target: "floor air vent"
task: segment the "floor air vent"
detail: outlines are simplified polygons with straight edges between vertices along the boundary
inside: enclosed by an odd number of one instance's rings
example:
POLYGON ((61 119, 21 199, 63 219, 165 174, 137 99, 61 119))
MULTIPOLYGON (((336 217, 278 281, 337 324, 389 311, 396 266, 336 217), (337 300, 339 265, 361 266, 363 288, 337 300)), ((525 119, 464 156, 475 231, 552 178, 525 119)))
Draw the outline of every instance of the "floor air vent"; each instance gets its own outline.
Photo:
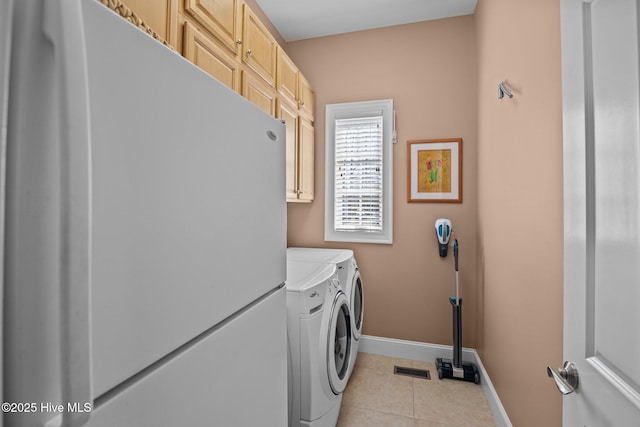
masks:
POLYGON ((404 375, 424 379, 430 380, 430 374, 429 370, 426 370, 413 368, 394 366, 394 374, 399 375, 404 375))

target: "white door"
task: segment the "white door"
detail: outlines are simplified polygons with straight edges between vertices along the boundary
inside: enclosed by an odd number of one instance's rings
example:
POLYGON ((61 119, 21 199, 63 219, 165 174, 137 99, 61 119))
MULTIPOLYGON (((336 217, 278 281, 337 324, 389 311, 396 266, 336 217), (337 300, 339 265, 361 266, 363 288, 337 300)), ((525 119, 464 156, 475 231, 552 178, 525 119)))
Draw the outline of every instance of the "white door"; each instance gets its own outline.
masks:
MULTIPOLYGON (((575 391, 563 397, 563 425, 605 427, 638 426, 640 421, 640 106, 639 42, 638 25, 640 11, 636 0, 561 0, 564 145, 564 252, 565 279, 564 302, 564 358, 576 366, 578 381, 575 391)), ((557 376, 567 375, 567 371, 555 370, 557 376)), ((565 392, 571 391, 565 379, 565 392)))

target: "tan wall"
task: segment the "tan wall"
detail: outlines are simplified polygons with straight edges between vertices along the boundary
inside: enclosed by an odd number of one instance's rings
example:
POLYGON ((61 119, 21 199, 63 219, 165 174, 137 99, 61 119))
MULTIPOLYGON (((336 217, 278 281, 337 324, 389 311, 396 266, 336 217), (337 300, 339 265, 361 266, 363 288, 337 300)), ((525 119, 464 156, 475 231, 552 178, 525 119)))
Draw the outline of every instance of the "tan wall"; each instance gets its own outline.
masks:
POLYGON ((545 374, 545 365, 562 363, 562 136, 560 61, 559 7, 557 0, 480 0, 475 16, 429 22, 290 43, 285 48, 316 89, 316 201, 310 205, 289 205, 289 245, 297 246, 353 247, 363 272, 366 289, 365 334, 436 343, 450 343, 450 312, 446 300, 453 286, 451 259, 439 260, 432 227, 436 217, 450 217, 461 244, 461 284, 464 299, 464 346, 477 347, 514 426, 561 426, 561 397, 545 374), (398 144, 394 149, 394 242, 393 246, 327 243, 323 239, 324 180, 324 106, 331 103, 393 97, 398 115, 398 144), (406 200, 406 140, 454 136, 464 138, 464 204, 408 204, 406 200), (497 84, 504 79, 514 92, 514 99, 497 100, 497 84))
POLYGON ((315 151, 315 201, 311 204, 288 204, 288 242, 290 246, 344 247, 353 249, 362 272, 365 296, 364 334, 433 343, 452 344, 451 309, 447 298, 454 293, 453 256, 439 259, 434 228, 435 218, 450 217, 460 245, 460 281, 464 307, 463 344, 469 347, 476 347, 476 255, 477 242, 476 219, 477 204, 476 185, 476 107, 474 19, 468 16, 300 41, 286 44, 285 49, 311 83, 316 92, 315 151), (397 143, 394 147, 394 241, 393 245, 349 244, 324 241, 325 104, 393 98, 397 114, 397 143), (463 140, 463 204, 407 203, 407 140, 440 138, 460 136, 463 140))
POLYGON ((480 354, 501 399, 514 425, 520 427, 561 426, 561 396, 546 375, 546 364, 562 364, 563 242, 562 129, 559 0, 479 0, 476 12, 478 71, 478 162, 479 282, 484 297, 479 309, 483 316, 483 326, 479 340, 480 354), (514 91, 514 99, 497 100, 497 85, 504 79, 514 91))

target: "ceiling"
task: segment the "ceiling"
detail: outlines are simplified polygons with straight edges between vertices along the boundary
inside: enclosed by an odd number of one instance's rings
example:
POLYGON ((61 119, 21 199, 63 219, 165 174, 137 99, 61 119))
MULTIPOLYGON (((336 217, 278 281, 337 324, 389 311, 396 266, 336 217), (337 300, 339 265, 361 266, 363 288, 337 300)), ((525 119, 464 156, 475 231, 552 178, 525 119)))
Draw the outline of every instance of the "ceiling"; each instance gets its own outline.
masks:
POLYGON ((363 30, 444 18, 473 14, 478 0, 255 0, 286 42, 363 30))

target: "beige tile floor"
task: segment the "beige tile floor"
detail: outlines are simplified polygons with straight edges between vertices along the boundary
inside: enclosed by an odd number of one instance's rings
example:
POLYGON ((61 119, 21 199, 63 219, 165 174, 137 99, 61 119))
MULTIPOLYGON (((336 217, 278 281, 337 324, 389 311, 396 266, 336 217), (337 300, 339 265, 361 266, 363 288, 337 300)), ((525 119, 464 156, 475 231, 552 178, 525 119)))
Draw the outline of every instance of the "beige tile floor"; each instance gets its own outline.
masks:
POLYGON ((404 359, 387 357, 359 352, 354 370, 344 393, 337 427, 495 427, 496 423, 480 385, 454 380, 439 380, 434 362, 421 362, 404 359), (395 365, 430 370, 431 380, 393 374, 395 365))

